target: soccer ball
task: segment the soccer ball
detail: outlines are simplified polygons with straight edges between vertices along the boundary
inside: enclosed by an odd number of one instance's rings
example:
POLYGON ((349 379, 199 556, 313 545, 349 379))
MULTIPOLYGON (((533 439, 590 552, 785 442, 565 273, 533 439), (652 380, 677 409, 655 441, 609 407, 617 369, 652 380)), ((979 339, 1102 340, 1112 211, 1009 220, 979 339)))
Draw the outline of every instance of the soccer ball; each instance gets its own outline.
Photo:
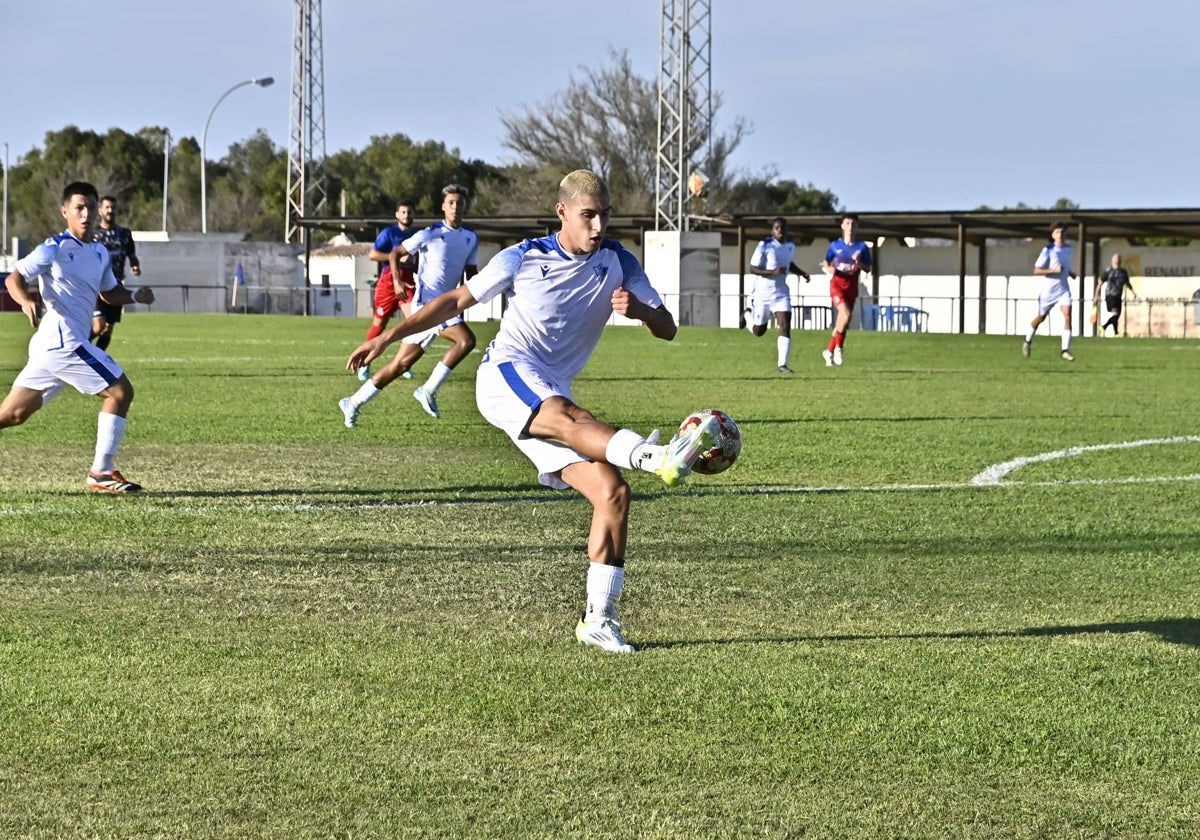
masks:
POLYGON ((713 475, 724 471, 734 464, 740 452, 742 440, 740 430, 732 417, 722 411, 714 409, 702 409, 691 414, 680 425, 678 433, 682 437, 701 424, 710 416, 717 417, 718 425, 715 443, 708 449, 701 452, 692 466, 693 472, 708 475, 713 475))

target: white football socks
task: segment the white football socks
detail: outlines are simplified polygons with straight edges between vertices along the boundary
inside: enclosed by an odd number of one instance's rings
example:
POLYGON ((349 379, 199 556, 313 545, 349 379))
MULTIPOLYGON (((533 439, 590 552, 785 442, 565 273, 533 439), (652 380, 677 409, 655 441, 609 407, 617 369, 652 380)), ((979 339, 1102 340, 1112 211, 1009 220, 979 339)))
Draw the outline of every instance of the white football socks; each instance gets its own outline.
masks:
POLYGON ((428 394, 435 394, 450 376, 452 369, 439 360, 434 368, 425 384, 422 386, 424 391, 428 394))
POLYGON ((666 447, 652 443, 634 431, 627 429, 620 429, 614 433, 607 444, 605 458, 608 463, 618 467, 638 469, 653 473, 661 466, 665 456, 666 447))
POLYGON ((624 568, 595 562, 589 562, 586 585, 587 600, 584 621, 593 622, 613 615, 615 604, 622 590, 624 577, 624 568))
POLYGON ((381 393, 381 389, 377 388, 372 380, 368 379, 350 398, 350 402, 353 407, 359 408, 375 398, 381 393))
POLYGON ((114 467, 114 458, 122 440, 126 427, 126 418, 113 414, 102 412, 98 416, 97 437, 93 463, 91 468, 91 472, 100 473, 111 471, 114 467))
POLYGON ((1061 335, 1061 348, 1064 353, 1069 350, 1072 337, 1072 333, 1070 329, 1064 329, 1061 335))
POLYGON ((777 365, 781 367, 787 366, 788 359, 790 352, 790 337, 785 337, 781 336, 777 338, 777 354, 778 360, 777 365))

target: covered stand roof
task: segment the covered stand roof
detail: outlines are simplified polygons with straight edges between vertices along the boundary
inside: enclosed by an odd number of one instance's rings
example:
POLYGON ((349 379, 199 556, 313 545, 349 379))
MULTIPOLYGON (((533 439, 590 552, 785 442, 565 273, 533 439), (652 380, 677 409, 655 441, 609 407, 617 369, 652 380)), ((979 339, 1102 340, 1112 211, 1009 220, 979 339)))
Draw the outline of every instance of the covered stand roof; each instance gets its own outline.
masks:
MULTIPOLYGON (((1087 247, 1109 238, 1152 237, 1200 239, 1200 208, 1115 209, 889 212, 858 212, 860 235, 869 240, 885 237, 889 247, 903 247, 909 238, 957 242, 958 250, 958 331, 965 332, 968 245, 978 248, 981 266, 986 263, 987 241, 1019 239, 1044 239, 1055 221, 1071 226, 1071 238, 1087 247)), ((741 245, 739 272, 745 278, 746 244, 769 232, 771 220, 780 215, 788 221, 789 235, 796 239, 830 240, 839 236, 842 212, 797 214, 764 214, 690 218, 691 230, 719 232, 725 245, 741 245)), ((528 237, 549 235, 560 228, 556 216, 549 214, 539 216, 469 217, 466 222, 484 242, 507 245, 528 237)), ((300 220, 300 226, 315 230, 344 231, 372 241, 378 230, 392 223, 393 219, 324 217, 300 220)), ((608 231, 610 237, 644 244, 643 233, 655 229, 653 215, 612 216, 608 231)), ((1090 248, 1091 265, 1083 268, 1083 273, 1094 278, 1101 274, 1099 246, 1090 248)), ((1077 307, 1078 329, 1083 330, 1084 307, 1077 307)), ((886 262, 877 252, 876 264, 882 271, 886 262)), ((980 306, 980 328, 983 332, 985 307, 980 306)), ((1080 260, 1088 260, 1088 248, 1080 248, 1080 260)))
MULTIPOLYGON (((1200 208, 1166 209, 1114 209, 1040 210, 885 212, 858 212, 860 232, 866 237, 937 239, 956 241, 962 236, 968 244, 978 245, 990 239, 1043 238, 1054 221, 1069 223, 1074 237, 1081 231, 1088 242, 1117 237, 1175 237, 1200 239, 1200 208)), ((554 214, 534 216, 471 216, 466 223, 487 243, 510 244, 526 237, 547 235, 560 227, 554 214)), ((728 244, 735 244, 738 234, 769 232, 770 222, 777 213, 712 217, 692 216, 692 230, 719 231, 728 244)), ((840 235, 840 213, 781 214, 788 222, 790 235, 797 238, 832 239, 840 235)), ((373 239, 377 231, 395 220, 381 217, 314 217, 301 220, 301 226, 315 230, 346 231, 373 239)), ((643 232, 654 229, 654 215, 614 215, 609 226, 609 236, 640 241, 643 232)))

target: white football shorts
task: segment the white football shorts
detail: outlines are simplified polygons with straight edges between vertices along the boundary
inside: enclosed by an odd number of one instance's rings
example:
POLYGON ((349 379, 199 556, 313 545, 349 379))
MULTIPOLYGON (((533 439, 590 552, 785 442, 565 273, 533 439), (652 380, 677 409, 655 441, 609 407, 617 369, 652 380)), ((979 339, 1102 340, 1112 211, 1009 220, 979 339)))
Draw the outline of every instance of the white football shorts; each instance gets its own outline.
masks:
POLYGON ((1057 281, 1052 284, 1048 284, 1039 295, 1038 304, 1040 314, 1044 316, 1056 306, 1070 306, 1072 302, 1070 289, 1067 281, 1057 281))
POLYGON ((64 385, 68 385, 87 395, 97 395, 119 380, 124 374, 123 369, 103 350, 88 343, 69 349, 65 348, 45 349, 31 347, 29 360, 13 382, 13 386, 45 392, 44 402, 49 401, 64 385))
MULTIPOLYGON (((464 323, 464 317, 458 315, 426 331, 408 336, 400 340, 405 344, 416 344, 421 346, 422 350, 426 349, 443 330, 456 324, 464 323)), ((421 308, 418 304, 414 304, 410 311, 413 315, 421 308)))
POLYGON ((762 278, 756 283, 751 302, 751 323, 755 325, 765 325, 772 321, 771 314, 781 312, 788 313, 792 312, 791 296, 785 279, 773 280, 769 278, 762 278))
POLYGON ((505 432, 537 469, 539 483, 555 489, 566 489, 570 487, 558 474, 563 468, 589 459, 565 445, 532 437, 524 431, 533 413, 548 397, 559 396, 572 399, 570 389, 555 385, 536 367, 526 362, 514 361, 491 362, 485 357, 478 370, 476 382, 476 394, 478 410, 488 422, 505 432))

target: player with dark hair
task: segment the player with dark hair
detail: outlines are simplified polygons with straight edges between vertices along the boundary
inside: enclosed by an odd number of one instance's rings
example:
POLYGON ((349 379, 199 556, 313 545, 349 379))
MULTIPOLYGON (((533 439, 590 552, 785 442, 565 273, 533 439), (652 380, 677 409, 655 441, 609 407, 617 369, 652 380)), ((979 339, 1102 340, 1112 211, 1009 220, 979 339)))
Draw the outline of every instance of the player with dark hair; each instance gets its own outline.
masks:
POLYGON ((830 277, 830 298, 836 310, 836 319, 829 344, 822 354, 827 366, 843 364, 843 347, 858 294, 858 286, 861 273, 872 269, 872 257, 870 247, 858 238, 858 216, 848 212, 841 217, 842 237, 831 242, 827 250, 822 267, 830 277))
MULTIPOLYGON (((416 232, 394 248, 389 255, 392 273, 399 276, 401 260, 411 255, 420 255, 411 315, 439 295, 457 287, 476 273, 478 238, 475 232, 463 226, 462 219, 467 203, 467 188, 458 184, 449 184, 443 190, 442 221, 416 232)), ((391 361, 372 376, 352 395, 338 401, 347 428, 355 428, 361 407, 376 397, 384 387, 410 369, 436 337, 441 336, 452 342, 424 385, 415 390, 414 397, 428 414, 435 418, 441 417, 435 395, 456 365, 475 348, 475 336, 459 313, 443 322, 432 325, 420 334, 406 334, 404 344, 391 361)))
POLYGON ((765 238, 756 246, 750 261, 750 271, 762 279, 756 279, 751 298, 751 305, 747 313, 747 327, 753 336, 760 337, 765 334, 769 317, 773 314, 779 333, 777 340, 777 373, 793 373, 788 365, 790 350, 790 331, 792 307, 790 290, 786 284, 789 271, 809 281, 810 275, 794 263, 795 244, 787 238, 787 222, 780 216, 772 220, 771 235, 765 238))
POLYGON ((68 384, 84 394, 95 394, 103 400, 98 419, 94 460, 85 480, 90 489, 120 494, 142 490, 140 485, 129 481, 112 464, 126 430, 126 417, 135 391, 121 367, 102 349, 88 342, 90 315, 97 297, 110 305, 153 304, 153 291, 145 286, 132 293, 114 276, 108 249, 92 239, 92 227, 97 209, 97 189, 87 182, 72 182, 63 190, 61 212, 68 225, 65 231, 46 240, 27 256, 17 261, 15 270, 8 275, 4 285, 36 331, 29 344, 29 357, 0 406, 0 429, 23 423, 68 384), (25 285, 36 278, 46 310, 40 317, 37 303, 29 294, 25 285))
MULTIPOLYGON (((367 340, 381 333, 398 309, 407 317, 409 313, 415 287, 414 274, 417 259, 415 255, 408 255, 398 261, 399 272, 394 274, 390 262, 390 253, 415 232, 413 226, 415 207, 413 200, 405 198, 397 202, 395 213, 396 223, 383 229, 376 238, 368 255, 369 259, 382 264, 374 292, 373 319, 366 335, 367 340)), ((364 366, 357 371, 359 380, 365 382, 370 376, 369 366, 364 366)), ((411 372, 405 371, 405 378, 411 378, 411 372)))
MULTIPOLYGON (((142 274, 131 230, 116 223, 117 199, 109 194, 100 198, 97 213, 99 221, 93 232, 94 240, 105 246, 110 256, 113 274, 121 284, 125 278, 125 264, 127 260, 132 274, 138 277, 142 274)), ((92 321, 91 336, 97 347, 106 350, 110 343, 114 326, 121 321, 123 306, 106 303, 102 298, 97 298, 92 321)))
POLYGON ((1032 342, 1038 328, 1055 306, 1060 307, 1064 320, 1061 336, 1061 359, 1068 361, 1075 361, 1070 349, 1072 335, 1071 320, 1072 303, 1069 282, 1071 275, 1070 268, 1073 255, 1072 247, 1065 242, 1066 223, 1056 222, 1050 228, 1050 241, 1040 252, 1035 262, 1034 274, 1045 278, 1038 300, 1038 313, 1032 320, 1022 345, 1022 354, 1026 357, 1031 356, 1032 342))

